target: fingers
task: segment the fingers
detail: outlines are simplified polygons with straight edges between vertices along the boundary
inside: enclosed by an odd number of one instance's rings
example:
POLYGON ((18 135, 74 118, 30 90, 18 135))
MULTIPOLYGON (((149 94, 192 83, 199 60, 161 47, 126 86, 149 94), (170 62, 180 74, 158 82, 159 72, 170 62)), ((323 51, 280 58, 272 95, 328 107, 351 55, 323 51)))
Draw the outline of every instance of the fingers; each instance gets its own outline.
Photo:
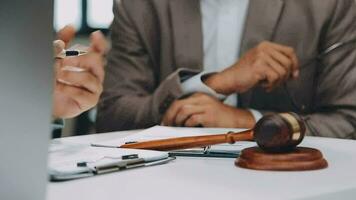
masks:
POLYGON ((187 127, 197 127, 204 126, 204 115, 202 114, 195 114, 197 115, 193 115, 185 122, 184 126, 187 127))
POLYGON ((268 56, 265 56, 267 57, 262 59, 264 60, 259 60, 255 62, 254 66, 257 68, 254 75, 258 80, 261 85, 269 91, 274 88, 278 86, 281 82, 282 77, 279 75, 278 71, 274 69, 275 68, 271 66, 276 62, 268 56))
POLYGON ((94 94, 90 92, 77 87, 71 86, 57 82, 56 86, 56 90, 63 95, 64 95, 71 98, 77 105, 80 109, 82 113, 83 112, 93 107, 97 104, 99 98, 98 95, 94 94))
MULTIPOLYGON (((167 112, 163 120, 163 125, 174 126, 197 127, 199 126, 206 127, 235 127, 236 124, 239 127, 245 121, 245 117, 233 107, 225 105, 221 102, 216 99, 205 94, 195 94, 187 99, 181 100, 176 101, 170 108, 167 112), (170 117, 170 113, 173 109, 176 114, 170 117), (188 104, 192 102, 195 104, 188 104)), ((252 124, 254 122, 252 116, 252 124)), ((248 114, 251 115, 249 111, 248 110, 248 114)))
POLYGON ((104 77, 103 67, 101 64, 101 59, 94 58, 91 53, 84 56, 73 57, 56 60, 55 69, 56 73, 54 99, 54 112, 56 116, 67 117, 73 117, 95 106, 96 105, 103 90, 102 85, 103 75, 104 77))
POLYGON ((74 37, 76 32, 75 27, 71 25, 68 25, 66 26, 60 30, 58 31, 57 35, 58 39, 63 41, 65 43, 65 47, 67 47, 70 42, 74 37))
POLYGON ((100 83, 103 83, 104 79, 104 74, 105 74, 104 70, 104 66, 102 56, 97 53, 89 53, 87 54, 82 56, 76 57, 70 57, 63 59, 62 67, 63 66, 75 66, 86 70, 90 72, 100 80, 100 83))
POLYGON ((187 119, 191 117, 194 114, 199 114, 204 113, 204 107, 199 105, 184 105, 179 111, 175 119, 175 126, 184 126, 185 123, 187 119))
POLYGON ((91 50, 98 53, 102 55, 105 55, 107 51, 107 42, 104 35, 103 35, 101 31, 96 31, 92 33, 90 37, 91 45, 91 50))
MULTIPOLYGON (((91 41, 90 50, 91 50, 102 55, 105 55, 108 49, 107 50, 108 46, 105 36, 104 36, 101 31, 94 31, 90 36, 90 43, 91 41)), ((65 45, 64 46, 62 49, 67 48, 69 43, 74 39, 76 31, 74 26, 70 25, 65 26, 65 27, 58 31, 57 36, 59 40, 63 41, 65 45)))
MULTIPOLYGON (((176 119, 179 113, 183 107, 188 105, 193 106, 200 105, 208 103, 212 101, 218 101, 213 98, 205 94, 197 93, 188 98, 180 100, 178 100, 172 103, 172 104, 166 112, 164 116, 162 121, 165 126, 175 126, 176 124, 176 119)), ((183 116, 179 119, 177 119, 179 123, 183 123, 180 121, 184 121, 183 116)))
POLYGON ((55 56, 62 52, 65 48, 65 43, 61 40, 56 40, 53 42, 54 54, 55 56))
MULTIPOLYGON (((271 57, 267 57, 266 60, 266 61, 269 66, 274 72, 278 74, 278 75, 277 79, 272 79, 275 80, 272 84, 276 84, 274 86, 277 86, 286 81, 290 78, 291 70, 290 71, 291 64, 290 60, 284 55, 276 51, 272 51, 271 53, 271 57)), ((273 86, 274 85, 270 85, 266 87, 269 89, 273 89, 273 86)))
POLYGON ((257 71, 260 75, 259 77, 263 77, 267 83, 265 82, 261 85, 269 91, 273 90, 276 87, 287 80, 292 77, 297 78, 299 74, 299 70, 298 61, 295 53, 293 49, 289 47, 270 42, 263 42, 257 46, 253 52, 256 54, 255 66, 259 68, 257 71))
POLYGON ((90 53, 81 58, 80 57, 81 61, 79 66, 91 72, 99 79, 101 83, 103 83, 105 74, 104 67, 104 61, 102 55, 101 55, 97 53, 90 53))
POLYGON ((293 78, 297 78, 299 75, 299 62, 297 58, 296 54, 293 48, 275 43, 269 42, 268 42, 274 49, 288 57, 288 61, 284 60, 284 64, 288 65, 290 62, 291 67, 291 71, 293 76, 293 78))
POLYGON ((263 86, 268 89, 267 90, 268 92, 272 90, 280 84, 281 80, 280 78, 281 78, 277 72, 271 68, 269 69, 271 70, 266 70, 265 73, 267 81, 267 84, 263 85, 263 86))
POLYGON ((75 72, 85 72, 88 71, 82 68, 71 66, 65 66, 61 69, 64 70, 75 72))
MULTIPOLYGON (((100 31, 97 31, 92 33, 90 38, 91 42, 90 53, 82 56, 69 58, 68 57, 64 59, 62 66, 76 66, 87 70, 93 73, 99 79, 102 84, 104 80, 104 60, 103 55, 105 55, 107 50, 107 44, 106 40, 104 36, 100 31)), ((55 41, 54 44, 56 55, 68 46, 68 43, 74 38, 75 34, 75 29, 72 25, 68 25, 61 29, 58 33, 58 37, 60 40, 55 41)))
POLYGON ((89 72, 78 71, 74 71, 70 69, 66 68, 63 68, 58 74, 57 72, 57 77, 56 77, 59 82, 64 83, 68 85, 77 87, 88 91, 94 94, 100 94, 102 91, 102 85, 98 79, 93 75, 89 72))
POLYGON ((165 126, 174 126, 175 124, 175 119, 177 115, 181 108, 182 107, 185 105, 193 105, 197 103, 197 98, 186 98, 188 99, 178 100, 176 101, 172 103, 172 104, 166 112, 164 117, 162 121, 165 126))

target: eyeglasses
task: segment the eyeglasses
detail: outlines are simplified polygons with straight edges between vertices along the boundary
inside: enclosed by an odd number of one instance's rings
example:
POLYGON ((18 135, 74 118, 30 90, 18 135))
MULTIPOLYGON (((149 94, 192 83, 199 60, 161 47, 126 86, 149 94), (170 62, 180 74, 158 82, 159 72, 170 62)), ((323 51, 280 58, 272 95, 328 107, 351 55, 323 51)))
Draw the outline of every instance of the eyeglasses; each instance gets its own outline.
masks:
MULTIPOLYGON (((356 44, 356 38, 351 40, 343 42, 339 42, 332 45, 324 50, 319 54, 316 56, 308 60, 301 65, 300 66, 300 70, 304 69, 307 66, 314 63, 315 62, 319 62, 322 66, 323 64, 321 61, 322 59, 338 50, 345 49, 343 48, 348 47, 354 44, 356 44)), ((283 85, 283 89, 287 96, 291 102, 293 107, 298 111, 304 110, 303 109, 303 107, 299 106, 295 99, 293 97, 288 90, 287 85, 285 82, 283 85)))

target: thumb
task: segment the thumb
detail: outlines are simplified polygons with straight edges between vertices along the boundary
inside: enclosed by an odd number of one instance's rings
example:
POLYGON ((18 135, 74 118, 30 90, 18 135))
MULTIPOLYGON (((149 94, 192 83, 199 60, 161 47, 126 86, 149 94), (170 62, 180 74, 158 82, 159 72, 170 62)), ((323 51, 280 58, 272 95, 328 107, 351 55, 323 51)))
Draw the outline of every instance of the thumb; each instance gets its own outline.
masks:
POLYGON ((66 25, 65 27, 58 31, 57 35, 59 40, 62 40, 65 44, 66 48, 67 47, 71 40, 75 37, 75 33, 76 31, 74 26, 70 25, 66 25))
POLYGON ((65 48, 65 43, 61 40, 56 40, 53 42, 54 54, 55 56, 61 53, 65 48))
POLYGON ((96 52, 102 55, 105 55, 107 51, 107 42, 104 35, 103 35, 101 31, 96 31, 92 33, 90 37, 91 44, 90 46, 91 50, 96 52))

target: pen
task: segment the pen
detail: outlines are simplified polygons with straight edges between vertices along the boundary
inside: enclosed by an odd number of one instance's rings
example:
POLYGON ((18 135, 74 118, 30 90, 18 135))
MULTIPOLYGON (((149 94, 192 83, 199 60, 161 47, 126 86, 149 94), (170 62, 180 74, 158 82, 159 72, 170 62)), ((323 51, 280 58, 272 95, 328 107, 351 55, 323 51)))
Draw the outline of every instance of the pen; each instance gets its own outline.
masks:
POLYGON ((84 55, 88 53, 87 51, 75 50, 63 50, 63 51, 56 55, 56 58, 62 59, 66 57, 77 56, 79 56, 84 55))
POLYGON ((335 43, 332 45, 328 47, 319 54, 316 56, 309 59, 303 63, 301 64, 301 68, 302 68, 311 64, 317 60, 319 60, 332 53, 337 50, 349 45, 355 45, 356 43, 356 38, 343 42, 339 42, 335 43))
MULTIPOLYGON (((320 62, 321 64, 320 60, 332 53, 338 51, 336 50, 342 49, 347 46, 356 44, 356 38, 353 38, 353 39, 343 42, 339 42, 335 43, 324 50, 319 54, 318 55, 307 60, 303 63, 301 64, 300 68, 301 70, 314 62, 320 62)), ((287 87, 287 82, 283 83, 283 91, 286 93, 287 97, 291 103, 292 105, 296 110, 304 112, 303 109, 303 105, 299 105, 297 101, 293 97, 289 91, 287 87)))
POLYGON ((203 157, 222 158, 236 158, 239 156, 240 152, 234 151, 211 151, 207 152, 191 151, 173 151, 169 152, 170 157, 171 156, 178 157, 203 157))

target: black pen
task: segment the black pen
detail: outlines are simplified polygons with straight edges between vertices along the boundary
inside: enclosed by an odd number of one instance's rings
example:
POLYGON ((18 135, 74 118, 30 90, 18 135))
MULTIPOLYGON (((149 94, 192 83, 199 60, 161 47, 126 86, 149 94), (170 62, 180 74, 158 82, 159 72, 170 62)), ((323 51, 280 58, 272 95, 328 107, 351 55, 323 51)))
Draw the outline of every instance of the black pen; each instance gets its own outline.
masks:
POLYGON ((300 68, 303 68, 313 63, 314 62, 323 58, 337 50, 349 45, 355 45, 356 43, 356 38, 343 42, 339 42, 335 43, 324 50, 319 54, 318 55, 311 58, 307 60, 303 63, 301 64, 300 68))
POLYGON ((57 57, 55 58, 62 59, 66 57, 77 56, 79 56, 84 55, 88 53, 87 51, 75 50, 64 50, 55 56, 57 57))
POLYGON ((221 158, 236 158, 240 155, 240 151, 230 151, 212 150, 207 151, 191 150, 179 150, 177 151, 173 151, 169 152, 170 157, 171 156, 178 157, 204 157, 221 158))

